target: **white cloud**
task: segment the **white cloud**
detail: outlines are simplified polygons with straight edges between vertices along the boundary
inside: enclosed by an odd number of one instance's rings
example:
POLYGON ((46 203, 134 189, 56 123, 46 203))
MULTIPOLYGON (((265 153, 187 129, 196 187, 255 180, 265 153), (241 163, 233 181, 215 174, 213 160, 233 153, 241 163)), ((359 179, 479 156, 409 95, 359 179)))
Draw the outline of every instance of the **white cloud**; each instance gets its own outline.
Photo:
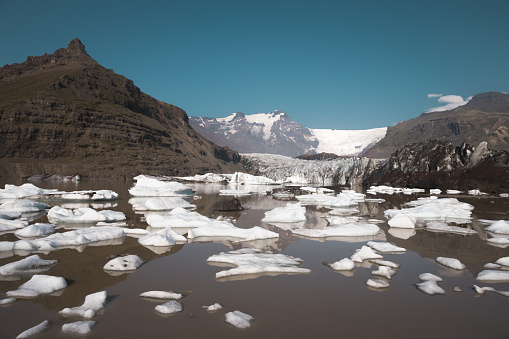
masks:
POLYGON ((428 110, 425 112, 438 112, 450 110, 455 108, 466 104, 473 97, 468 97, 466 100, 462 97, 458 95, 448 95, 428 94, 428 98, 433 98, 438 97, 438 101, 439 103, 443 103, 445 105, 435 107, 428 110))

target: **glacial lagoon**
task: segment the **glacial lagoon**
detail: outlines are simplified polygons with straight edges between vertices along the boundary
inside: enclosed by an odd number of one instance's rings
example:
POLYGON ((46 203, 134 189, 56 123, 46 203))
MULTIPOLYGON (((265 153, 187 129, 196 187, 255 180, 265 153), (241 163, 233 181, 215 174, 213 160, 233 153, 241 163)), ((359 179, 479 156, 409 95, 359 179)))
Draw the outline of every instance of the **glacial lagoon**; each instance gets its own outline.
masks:
MULTIPOLYGON (((48 319, 49 329, 35 338, 58 338, 77 337, 62 332, 62 325, 84 319, 62 316, 58 311, 82 305, 87 295, 106 290, 106 302, 90 320, 96 321, 86 338, 162 338, 171 337, 274 338, 345 337, 440 338, 506 338, 509 334, 509 325, 506 318, 509 300, 506 296, 489 291, 483 294, 477 293, 473 286, 492 287, 499 291, 509 291, 509 281, 487 282, 476 279, 485 266, 509 255, 509 247, 488 243, 485 220, 509 220, 509 197, 460 195, 450 196, 473 206, 472 219, 467 228, 477 232, 471 235, 421 229, 399 229, 388 226, 385 210, 406 208, 405 203, 430 196, 429 192, 409 194, 378 194, 365 197, 379 200, 359 202, 356 215, 380 227, 380 232, 374 236, 354 237, 312 238, 294 234, 295 229, 321 229, 327 226, 326 216, 331 209, 313 205, 306 205, 306 221, 293 224, 261 222, 266 212, 289 203, 264 194, 274 186, 258 186, 254 194, 237 196, 246 210, 237 212, 221 212, 212 210, 218 202, 231 200, 231 196, 219 195, 219 190, 240 189, 217 184, 187 184, 196 190, 195 196, 186 200, 196 206, 195 212, 214 219, 220 216, 231 219, 236 227, 245 229, 257 226, 279 234, 278 238, 240 242, 230 238, 198 239, 165 247, 142 246, 135 235, 46 252, 0 252, 0 266, 37 254, 43 259, 59 261, 41 274, 65 278, 67 287, 58 291, 0 306, 0 338, 12 338, 48 319), (218 272, 230 269, 231 265, 207 262, 209 258, 228 251, 267 251, 302 260, 295 267, 305 269, 307 273, 281 273, 245 274, 215 278, 218 272), (373 275, 381 266, 367 260, 356 262, 353 270, 337 271, 327 265, 349 257, 371 241, 394 245, 407 250, 402 252, 377 252, 386 260, 399 265, 390 279, 373 275), (182 311, 169 315, 157 311, 155 307, 169 301, 140 297, 146 291, 170 291, 181 294, 182 311), (132 272, 107 271, 102 268, 109 260, 122 255, 138 255, 145 263, 132 272), (430 273, 442 279, 437 284, 445 294, 430 295, 418 289, 423 273, 430 273), (248 328, 238 328, 226 323, 226 314, 239 311, 253 317, 248 328), (467 267, 462 270, 453 269, 437 262, 436 258, 455 258, 467 267), (389 287, 375 288, 367 285, 367 280, 381 279, 389 283, 389 287), (202 307, 218 303, 223 307, 211 312, 202 307)), ((97 210, 110 210, 124 212, 129 229, 147 229, 146 213, 134 210, 128 190, 134 185, 129 181, 84 181, 80 182, 34 182, 38 187, 65 190, 109 189, 119 193, 118 200, 103 202, 82 202, 44 201, 49 205, 67 208, 91 207, 97 210)), ((0 280, 1 299, 30 279, 30 274, 15 276, 2 276, 0 280)), ((57 223, 57 232, 90 227, 94 224, 57 223)), ((46 212, 26 215, 30 223, 48 223, 46 212)), ((0 241, 20 240, 12 232, 2 232, 0 241)), ((23 181, 2 179, 0 185, 10 184, 21 185, 23 181)))

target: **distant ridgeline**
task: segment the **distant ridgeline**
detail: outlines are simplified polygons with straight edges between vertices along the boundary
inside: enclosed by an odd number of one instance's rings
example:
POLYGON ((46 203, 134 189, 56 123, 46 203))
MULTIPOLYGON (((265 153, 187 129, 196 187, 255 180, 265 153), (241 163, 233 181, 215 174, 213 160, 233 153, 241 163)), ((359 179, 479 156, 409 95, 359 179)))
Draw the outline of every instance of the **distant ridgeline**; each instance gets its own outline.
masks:
POLYGON ((141 173, 164 175, 189 175, 208 172, 232 172, 238 169, 240 158, 237 152, 214 144, 197 133, 189 126, 187 114, 180 108, 157 100, 144 93, 130 80, 103 67, 88 55, 83 44, 76 38, 68 46, 48 55, 28 57, 25 62, 0 67, 0 171, 1 176, 26 176, 45 173, 65 175, 79 174, 84 177, 129 178, 141 173))

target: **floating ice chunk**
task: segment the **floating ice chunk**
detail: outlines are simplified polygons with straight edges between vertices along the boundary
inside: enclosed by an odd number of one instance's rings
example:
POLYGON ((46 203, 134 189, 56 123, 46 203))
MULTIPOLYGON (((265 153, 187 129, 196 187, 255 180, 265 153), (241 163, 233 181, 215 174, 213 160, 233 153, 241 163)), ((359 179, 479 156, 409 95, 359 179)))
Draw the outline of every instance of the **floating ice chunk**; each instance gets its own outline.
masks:
POLYGON ((500 195, 499 196, 503 198, 505 198, 509 197, 509 193, 500 193, 500 195))
POLYGON ((496 264, 502 265, 505 266, 509 266, 509 257, 503 257, 499 258, 496 262, 496 264))
POLYGON ((494 237, 487 239, 488 242, 493 244, 500 245, 509 245, 509 239, 504 237, 494 237))
POLYGON ((495 282, 502 281, 509 281, 509 271, 505 271, 491 270, 487 269, 489 270, 484 270, 478 273, 476 280, 481 281, 491 281, 495 282))
POLYGON ((140 294, 139 296, 144 298, 161 299, 165 299, 178 300, 184 297, 182 296, 184 295, 170 291, 148 291, 140 294))
POLYGON ((355 264, 354 261, 349 258, 345 258, 328 265, 328 266, 334 270, 339 271, 352 270, 355 268, 355 264))
POLYGON ((358 222, 360 219, 360 217, 354 216, 341 217, 337 216, 333 216, 331 217, 326 217, 327 223, 328 221, 329 226, 335 226, 352 223, 358 222))
POLYGON ((394 228, 389 228, 388 233, 392 235, 393 237, 401 239, 408 239, 416 234, 416 233, 415 229, 394 228))
POLYGON ((496 290, 492 287, 480 287, 474 284, 474 288, 477 294, 483 295, 484 294, 488 291, 494 291, 496 290))
POLYGON ((17 199, 25 197, 32 195, 36 195, 47 194, 56 191, 55 189, 42 189, 30 183, 25 183, 24 185, 18 186, 6 184, 4 189, 0 189, 0 199, 17 199))
POLYGON ((255 192, 248 190, 219 190, 219 195, 227 195, 238 196, 247 195, 251 195, 255 192))
POLYGON ((357 209, 359 208, 336 208, 328 212, 329 215, 336 216, 346 216, 359 213, 361 212, 357 209))
POLYGON ((377 270, 371 272, 372 275, 379 276, 383 277, 387 279, 391 279, 394 274, 396 274, 396 271, 392 270, 392 268, 387 266, 379 266, 377 270))
POLYGON ((180 197, 163 197, 159 198, 153 197, 145 200, 143 205, 133 205, 133 209, 140 211, 163 211, 172 210, 178 207, 183 208, 196 208, 196 205, 191 204, 185 200, 180 197))
POLYGON ((142 235, 142 236, 152 233, 145 229, 131 228, 122 228, 122 229, 126 235, 131 236, 138 236, 142 235))
POLYGON ((315 205, 327 207, 332 208, 341 208, 353 206, 357 206, 358 202, 352 199, 346 195, 332 196, 324 194, 312 194, 308 195, 300 195, 295 197, 300 203, 308 205, 315 205))
POLYGON ((49 329, 49 322, 50 321, 46 320, 35 326, 24 331, 17 336, 16 339, 22 339, 31 337, 41 333, 49 329))
POLYGON ((230 180, 230 184, 256 185, 276 185, 281 183, 282 182, 277 182, 271 179, 264 176, 256 176, 249 174, 241 172, 235 172, 232 176, 230 180))
POLYGON ((208 312, 214 312, 223 308, 219 303, 215 303, 209 306, 204 306, 201 308, 205 308, 208 312))
POLYGON ((329 226, 322 229, 303 229, 293 230, 293 233, 299 235, 307 237, 315 238, 338 237, 349 237, 372 236, 376 235, 380 232, 380 228, 376 225, 364 223, 352 223, 336 226, 329 226))
POLYGON ((249 229, 238 228, 229 222, 225 221, 214 221, 208 225, 189 230, 188 234, 188 238, 191 239, 202 237, 211 237, 238 238, 239 241, 248 241, 274 238, 278 238, 279 234, 265 229, 258 226, 255 226, 249 229))
POLYGON ((91 332, 92 328, 96 323, 95 321, 78 321, 76 322, 64 324, 62 326, 62 330, 65 334, 78 335, 83 335, 87 334, 91 332))
POLYGON ((445 257, 437 257, 436 260, 439 263, 444 266, 457 270, 462 270, 466 269, 466 266, 459 261, 458 259, 445 257))
POLYGON ((3 265, 0 268, 0 274, 4 276, 16 275, 24 273, 28 271, 46 270, 57 262, 57 260, 46 260, 42 259, 37 255, 33 255, 20 260, 3 265))
POLYGON ((415 228, 416 219, 413 216, 409 215, 399 214, 395 214, 388 222, 389 226, 397 228, 415 228))
POLYGON ((49 224, 37 223, 32 225, 31 225, 19 230, 17 230, 14 234, 19 237, 28 238, 32 238, 46 236, 52 234, 56 232, 54 224, 49 224))
POLYGON ((501 269, 502 267, 501 265, 493 263, 486 263, 483 267, 487 269, 492 269, 496 270, 497 269, 501 269))
POLYGON ((178 234, 169 227, 161 230, 153 233, 150 233, 143 237, 137 240, 142 246, 171 246, 175 245, 177 241, 183 242, 187 242, 187 239, 185 237, 178 234))
POLYGON ((173 314, 179 312, 183 310, 182 306, 178 301, 172 300, 160 305, 156 305, 155 310, 158 312, 165 315, 169 314, 173 314))
POLYGON ((464 192, 461 191, 452 189, 448 189, 447 191, 446 189, 446 193, 452 195, 460 194, 464 192))
POLYGON ((35 275, 25 283, 19 286, 17 290, 7 292, 6 295, 10 297, 21 298, 25 298, 36 297, 42 294, 49 294, 67 287, 67 283, 65 279, 61 277, 50 276, 46 275, 35 275))
POLYGON ((366 244, 370 247, 379 252, 406 252, 406 248, 399 247, 387 242, 378 242, 370 241, 366 244))
POLYGON ((129 189, 129 193, 134 196, 161 197, 166 197, 186 195, 193 195, 194 191, 191 187, 177 182, 173 182, 163 181, 153 177, 142 175, 140 175, 134 178, 136 181, 135 185, 129 189))
POLYGON ((168 227, 177 228, 194 228, 203 226, 207 226, 214 222, 214 220, 200 214, 196 212, 191 212, 182 208, 177 208, 172 210, 169 215, 164 216, 159 214, 149 214, 146 218, 148 225, 154 228, 164 228, 168 227))
POLYGON ((232 174, 221 174, 211 173, 207 173, 202 175, 197 174, 193 176, 179 177, 175 177, 179 180, 184 181, 194 182, 211 183, 227 183, 231 178, 232 174))
POLYGON ((360 249, 356 250, 354 254, 351 256, 351 260, 355 262, 363 262, 364 260, 373 259, 382 259, 383 257, 384 256, 378 254, 373 251, 373 249, 367 246, 363 245, 360 249))
POLYGON ((59 312, 60 315, 66 317, 79 317, 85 319, 89 319, 93 318, 100 309, 104 308, 106 301, 106 291, 102 291, 87 295, 84 302, 81 306, 70 308, 65 308, 59 312))
POLYGON ((225 318, 226 316, 226 322, 231 325, 237 328, 247 328, 251 326, 251 321, 255 319, 250 315, 237 310, 235 311, 226 313, 225 318))
POLYGON ((404 190, 402 188, 392 187, 382 185, 380 186, 371 186, 367 191, 368 194, 376 195, 377 194, 389 194, 391 195, 395 193, 400 193, 404 190))
POLYGON ((0 205, 0 213, 7 212, 14 212, 25 213, 43 211, 52 207, 43 203, 25 199, 21 199, 19 200, 11 200, 5 202, 0 205))
POLYGON ((127 255, 115 258, 106 263, 103 268, 104 270, 119 271, 130 271, 135 270, 141 266, 145 261, 136 255, 127 255))
POLYGON ((216 278, 222 278, 236 275, 274 273, 307 273, 311 272, 309 269, 296 267, 304 261, 298 258, 281 254, 274 254, 270 252, 262 252, 261 250, 244 248, 236 251, 232 251, 225 253, 223 252, 217 255, 210 256, 207 260, 208 263, 224 263, 237 266, 234 268, 216 273, 216 278))
POLYGON ((108 210, 97 211, 91 208, 80 208, 73 210, 63 208, 58 206, 55 206, 48 211, 48 220, 53 223, 63 222, 70 223, 95 223, 103 221, 113 222, 117 221, 121 221, 126 219, 124 213, 116 211, 112 211, 108 210))
POLYGON ((442 278, 430 273, 423 273, 419 275, 419 279, 423 281, 430 281, 430 280, 438 282, 444 281, 443 280, 442 278))
POLYGON ((380 289, 383 288, 387 288, 390 286, 389 283, 383 280, 379 279, 368 279, 366 283, 369 287, 380 289))
POLYGON ((477 234, 475 230, 467 228, 455 226, 450 226, 444 223, 438 222, 429 221, 425 223, 425 229, 429 231, 437 232, 450 233, 466 235, 470 235, 477 234))
POLYGON ((473 210, 473 206, 469 204, 461 202, 454 198, 447 198, 439 199, 435 196, 431 196, 426 198, 418 198, 417 200, 406 203, 406 205, 413 207, 400 210, 394 209, 385 210, 384 214, 389 218, 393 218, 397 215, 403 215, 412 216, 418 220, 436 220, 458 222, 462 222, 464 223, 471 222, 471 211, 473 210))
POLYGON ((427 280, 420 283, 415 284, 419 290, 420 290, 425 293, 430 295, 441 294, 445 294, 445 291, 439 286, 435 280, 427 280))
POLYGON ((478 189, 474 189, 472 190, 468 190, 468 194, 471 195, 487 195, 487 193, 482 192, 478 189))
POLYGON ((398 269, 400 266, 400 264, 395 263, 391 261, 386 260, 372 259, 373 260, 368 260, 372 263, 381 266, 387 266, 394 269, 398 269))
POLYGON ((65 192, 59 191, 47 192, 43 194, 31 195, 26 198, 33 199, 45 199, 54 200, 77 201, 106 201, 115 200, 118 198, 118 194, 111 190, 84 190, 80 191, 65 192))
POLYGON ((442 191, 439 189, 430 189, 430 194, 432 195, 436 195, 441 194, 442 191))
POLYGON ((5 299, 0 299, 0 305, 6 305, 11 304, 17 301, 17 299, 13 298, 3 298, 5 299))
POLYGON ((275 209, 265 212, 265 217, 260 221, 268 223, 274 222, 278 223, 283 222, 290 222, 290 223, 303 221, 307 221, 306 214, 306 209, 299 203, 291 204, 293 203, 289 203, 284 207, 276 207, 275 209))
POLYGON ((0 232, 3 232, 14 231, 18 229, 22 228, 28 225, 28 221, 14 220, 10 220, 0 219, 0 232))
POLYGON ((489 226, 484 229, 487 231, 496 234, 502 234, 509 235, 509 222, 507 222, 503 220, 500 220, 493 223, 489 226))

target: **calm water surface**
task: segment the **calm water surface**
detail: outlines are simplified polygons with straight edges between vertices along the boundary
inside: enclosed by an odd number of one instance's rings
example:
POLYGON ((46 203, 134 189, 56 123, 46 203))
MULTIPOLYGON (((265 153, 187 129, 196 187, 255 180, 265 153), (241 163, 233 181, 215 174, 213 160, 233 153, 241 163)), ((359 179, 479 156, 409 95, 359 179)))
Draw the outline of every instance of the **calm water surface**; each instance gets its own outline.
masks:
MULTIPOLYGON (((507 338, 509 334, 509 299, 492 293, 480 296, 473 291, 473 285, 490 286, 509 292, 509 282, 489 284, 476 282, 475 277, 485 264, 509 255, 509 249, 491 246, 485 241, 486 235, 477 219, 508 219, 509 199, 466 197, 457 198, 475 206, 473 226, 480 234, 468 236, 436 233, 419 230, 412 236, 390 230, 386 222, 379 225, 384 233, 376 238, 408 249, 404 254, 384 255, 384 259, 402 264, 390 281, 390 287, 381 291, 368 288, 365 284, 376 266, 365 262, 350 273, 337 273, 321 263, 333 262, 352 255, 353 251, 374 238, 317 241, 296 237, 290 231, 261 223, 265 211, 287 204, 262 194, 239 198, 248 211, 223 213, 236 220, 236 226, 246 228, 258 225, 279 233, 281 238, 241 244, 225 240, 215 242, 183 244, 163 249, 150 249, 139 245, 136 238, 129 237, 114 242, 91 245, 74 249, 63 249, 40 255, 44 259, 57 259, 58 263, 46 274, 64 277, 70 286, 56 294, 21 300, 9 306, 0 307, 0 338, 14 338, 23 331, 45 320, 52 322, 51 329, 37 338, 64 338, 60 327, 71 320, 59 317, 57 313, 62 308, 80 306, 87 294, 107 290, 108 302, 102 313, 94 318, 97 323, 87 338, 164 338, 169 337, 192 338, 212 337, 223 338, 282 338, 337 337, 360 338, 507 338), (206 264, 208 256, 243 247, 255 247, 304 259, 301 267, 312 269, 310 274, 243 276, 217 281, 214 274, 223 268, 206 264), (161 303, 140 298, 138 294, 150 290, 169 290, 182 293, 183 312, 165 317, 156 313, 154 307, 161 303), (129 274, 110 275, 101 268, 110 258, 123 254, 137 254, 147 262, 136 271, 129 274), (427 271, 445 279, 439 285, 446 291, 445 295, 430 296, 418 290, 413 284, 420 282, 418 275, 427 271), (238 309, 255 317, 251 328, 240 330, 226 324, 224 313, 238 309), (439 256, 458 258, 468 269, 460 272, 438 265, 434 260, 439 256), (200 307, 216 303, 222 304, 224 309, 211 314, 200 307), (454 292, 453 287, 461 287, 464 292, 454 292)), ((133 182, 85 181, 80 183, 34 183, 40 187, 68 190, 97 189, 112 189, 120 194, 118 201, 93 207, 122 211, 126 214, 129 227, 147 228, 142 214, 135 214, 129 202, 128 189, 133 182)), ((200 198, 193 201, 199 213, 212 217, 221 215, 211 209, 218 201, 232 199, 218 196, 217 191, 225 187, 210 185, 194 185, 200 198)), ((388 208, 399 207, 406 201, 415 200, 418 196, 384 196, 386 203, 360 203, 361 214, 384 220, 383 211, 388 208)), ((322 227, 327 224, 323 218, 328 210, 308 206, 306 227, 322 227)), ((14 281, 0 281, 0 292, 14 290, 29 277, 14 281)), ((19 260, 22 256, 5 257, 0 254, 0 265, 19 260)), ((11 233, 0 234, 0 241, 18 239, 11 233)), ((0 188, 6 183, 19 185, 24 182, 3 179, 0 188)), ((33 221, 48 222, 43 214, 33 221)))

